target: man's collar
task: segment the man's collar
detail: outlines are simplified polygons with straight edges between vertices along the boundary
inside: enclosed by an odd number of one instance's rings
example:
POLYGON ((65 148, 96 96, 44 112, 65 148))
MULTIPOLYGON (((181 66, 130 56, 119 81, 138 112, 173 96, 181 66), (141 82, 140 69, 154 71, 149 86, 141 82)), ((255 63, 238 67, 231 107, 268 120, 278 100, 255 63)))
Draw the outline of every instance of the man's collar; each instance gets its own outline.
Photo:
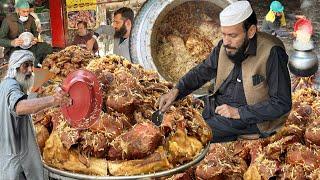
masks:
POLYGON ((257 45, 257 32, 252 39, 249 39, 248 47, 246 53, 244 54, 249 55, 256 55, 257 45))

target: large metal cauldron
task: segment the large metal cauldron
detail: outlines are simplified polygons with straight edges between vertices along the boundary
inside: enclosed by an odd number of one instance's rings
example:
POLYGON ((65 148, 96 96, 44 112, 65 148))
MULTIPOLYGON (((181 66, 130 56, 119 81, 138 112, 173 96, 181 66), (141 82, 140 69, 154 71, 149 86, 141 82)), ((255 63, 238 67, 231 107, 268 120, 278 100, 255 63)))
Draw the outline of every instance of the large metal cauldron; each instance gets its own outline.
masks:
POLYGON ((316 53, 312 52, 312 50, 304 51, 295 50, 291 55, 289 61, 289 65, 290 71, 294 74, 298 76, 307 77, 312 75, 316 73, 318 69, 319 64, 318 63, 318 59, 316 53))
MULTIPOLYGON (((136 17, 134 26, 131 33, 130 46, 130 53, 133 60, 141 65, 146 69, 155 70, 159 73, 161 77, 168 81, 176 82, 178 77, 172 78, 168 74, 168 68, 176 66, 174 65, 169 65, 166 70, 162 68, 157 56, 158 47, 157 42, 159 42, 159 29, 171 28, 170 26, 166 26, 163 21, 171 17, 166 16, 173 12, 179 7, 183 6, 187 3, 194 3, 198 4, 203 3, 208 3, 207 11, 211 13, 213 11, 217 14, 213 17, 210 17, 215 21, 219 21, 219 12, 230 3, 236 0, 233 0, 178 0, 148 0, 143 6, 140 10, 136 17)), ((196 11, 186 15, 191 16, 196 16, 200 14, 200 13, 196 11)), ((178 66, 186 66, 186 63, 178 63, 177 67, 178 66)), ((184 33, 179 32, 180 35, 184 33)), ((174 53, 180 53, 175 51, 174 53)), ((183 40, 186 41, 185 37, 183 40)))

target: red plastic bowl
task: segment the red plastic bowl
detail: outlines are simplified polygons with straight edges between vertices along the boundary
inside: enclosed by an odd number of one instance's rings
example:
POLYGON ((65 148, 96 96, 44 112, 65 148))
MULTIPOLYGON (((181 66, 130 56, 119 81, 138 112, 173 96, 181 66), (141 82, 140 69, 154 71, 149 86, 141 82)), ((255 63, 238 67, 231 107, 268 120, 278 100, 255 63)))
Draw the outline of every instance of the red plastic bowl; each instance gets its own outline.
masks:
POLYGON ((62 85, 62 89, 67 92, 70 96, 72 100, 72 105, 67 107, 61 107, 62 114, 70 125, 74 128, 81 129, 86 129, 90 127, 97 121, 100 116, 102 103, 102 96, 101 92, 100 83, 97 78, 92 72, 85 70, 77 70, 77 71, 70 73, 64 80, 62 85))
POLYGON ((295 32, 299 30, 300 29, 304 29, 307 33, 312 34, 313 34, 313 30, 312 23, 310 20, 306 19, 300 19, 296 21, 294 25, 294 30, 295 32))

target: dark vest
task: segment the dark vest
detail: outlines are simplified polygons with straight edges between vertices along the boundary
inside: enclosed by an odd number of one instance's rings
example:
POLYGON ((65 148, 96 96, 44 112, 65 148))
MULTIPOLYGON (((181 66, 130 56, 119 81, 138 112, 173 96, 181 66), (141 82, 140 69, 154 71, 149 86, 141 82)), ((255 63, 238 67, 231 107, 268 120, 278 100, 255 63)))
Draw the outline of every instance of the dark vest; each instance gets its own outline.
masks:
MULTIPOLYGON (((270 53, 272 47, 277 46, 284 48, 283 43, 277 38, 273 36, 266 33, 258 32, 257 35, 257 49, 256 56, 250 55, 247 59, 242 62, 242 74, 244 91, 246 99, 248 105, 252 105, 269 99, 268 90, 268 86, 266 80, 255 86, 253 84, 252 76, 257 75, 257 74, 266 77, 266 66, 270 53)), ((214 88, 214 93, 219 89, 222 84, 227 78, 231 72, 234 66, 232 62, 228 57, 225 51, 222 47, 219 54, 217 74, 216 80, 214 88)), ((270 120, 257 124, 258 127, 261 132, 269 132, 276 131, 281 128, 285 121, 287 115, 286 115, 278 119, 270 120)))
POLYGON ((31 32, 31 28, 33 21, 34 23, 34 19, 30 14, 27 21, 23 23, 23 28, 24 27, 22 31, 21 30, 19 27, 20 26, 22 26, 22 23, 21 25, 19 21, 18 23, 18 16, 15 14, 11 14, 6 17, 8 24, 9 28, 9 32, 8 37, 11 41, 12 40, 16 38, 18 38, 19 35, 24 32, 31 32))

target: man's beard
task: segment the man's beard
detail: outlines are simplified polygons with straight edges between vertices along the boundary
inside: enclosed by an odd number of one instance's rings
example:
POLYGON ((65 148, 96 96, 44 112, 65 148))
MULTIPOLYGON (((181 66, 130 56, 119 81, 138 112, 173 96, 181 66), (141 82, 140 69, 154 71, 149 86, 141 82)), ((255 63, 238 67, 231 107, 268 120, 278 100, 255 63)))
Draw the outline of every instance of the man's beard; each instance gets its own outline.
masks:
POLYGON ((232 47, 227 45, 225 47, 224 45, 226 53, 230 60, 236 64, 241 64, 242 62, 246 57, 245 52, 247 48, 249 41, 246 34, 246 36, 243 43, 242 44, 239 48, 232 47), (231 49, 236 49, 236 52, 233 54, 227 52, 226 48, 231 49))
POLYGON ((25 74, 18 72, 17 73, 15 77, 15 78, 19 83, 22 86, 23 90, 24 93, 28 93, 33 85, 34 83, 34 75, 33 73, 29 74, 25 74))
POLYGON ((115 31, 114 37, 116 38, 120 38, 124 36, 125 36, 125 35, 127 32, 127 30, 125 25, 124 22, 120 29, 115 31))

